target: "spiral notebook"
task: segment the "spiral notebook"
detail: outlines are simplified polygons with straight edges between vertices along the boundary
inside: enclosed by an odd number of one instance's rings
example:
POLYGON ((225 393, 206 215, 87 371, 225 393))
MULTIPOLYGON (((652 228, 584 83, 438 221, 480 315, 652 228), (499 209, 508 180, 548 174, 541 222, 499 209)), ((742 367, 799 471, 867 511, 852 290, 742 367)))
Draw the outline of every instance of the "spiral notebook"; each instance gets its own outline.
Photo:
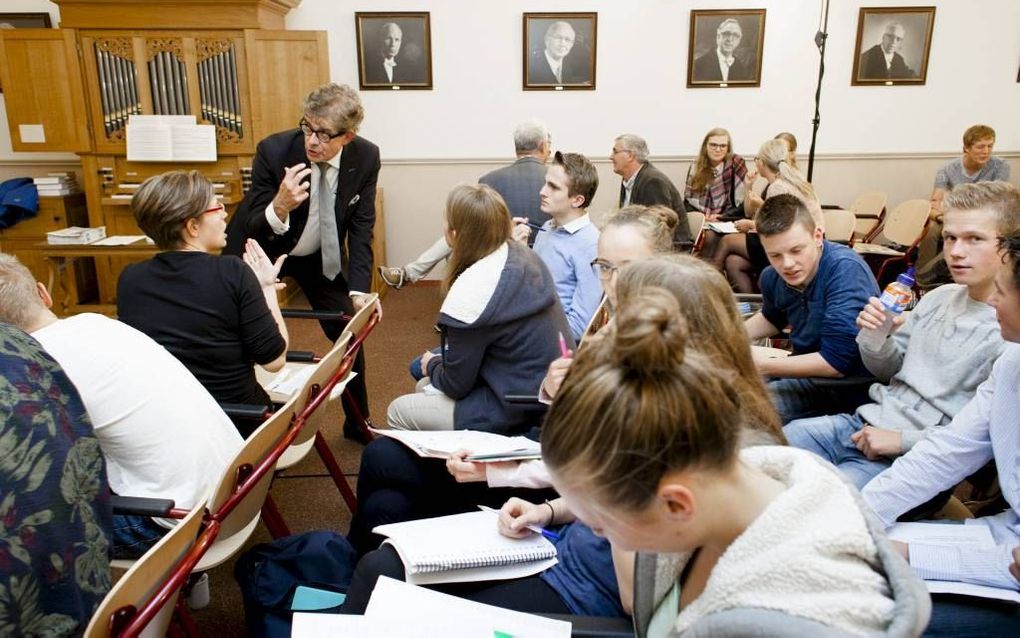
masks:
POLYGON ((555 546, 541 535, 534 535, 514 540, 499 533, 495 518, 487 512, 472 512, 462 514, 377 526, 372 532, 387 537, 386 543, 392 545, 404 563, 407 582, 419 585, 455 582, 471 582, 517 578, 536 574, 557 563, 555 546))

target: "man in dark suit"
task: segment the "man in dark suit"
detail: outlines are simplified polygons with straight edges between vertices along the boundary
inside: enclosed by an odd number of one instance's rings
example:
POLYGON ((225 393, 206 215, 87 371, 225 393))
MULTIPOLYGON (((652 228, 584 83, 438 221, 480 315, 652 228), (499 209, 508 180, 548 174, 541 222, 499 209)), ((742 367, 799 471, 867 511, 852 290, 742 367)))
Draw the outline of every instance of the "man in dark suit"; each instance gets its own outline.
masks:
POLYGON ((720 23, 716 33, 716 47, 694 60, 693 80, 697 82, 720 82, 753 81, 755 77, 756 66, 752 54, 737 50, 742 38, 742 30, 737 19, 729 18, 720 23))
POLYGON ((365 69, 365 84, 390 84, 399 85, 403 83, 418 82, 424 82, 424 72, 411 67, 410 62, 398 58, 403 38, 402 30, 399 25, 393 22, 385 22, 379 29, 378 50, 366 54, 365 69))
MULTIPOLYGON (((355 134, 365 114, 359 97, 351 87, 330 83, 317 88, 304 101, 304 115, 298 128, 271 135, 259 143, 252 167, 252 186, 228 225, 227 254, 241 254, 246 237, 256 238, 273 260, 287 254, 280 275, 295 278, 313 308, 351 314, 366 304, 371 287, 373 229, 375 221, 375 195, 380 162, 379 147, 355 134)), ((354 368, 359 373, 348 386, 363 416, 369 417, 363 358, 360 354, 354 368)), ((342 333, 343 322, 321 321, 322 330, 332 342, 342 333)), ((349 405, 344 404, 349 419, 344 429, 345 437, 361 440, 349 405)))
MULTIPOLYGON (((551 141, 546 125, 536 120, 528 120, 518 125, 514 131, 514 142, 517 159, 514 163, 494 170, 482 176, 478 182, 490 186, 502 196, 508 207, 511 217, 528 219, 537 226, 542 224, 551 217, 540 210, 540 192, 545 182, 546 169, 545 164, 551 153, 551 141)), ((442 235, 415 260, 402 267, 379 266, 379 271, 384 282, 398 290, 406 283, 412 283, 424 277, 441 261, 449 256, 451 249, 442 235)), ((529 238, 529 245, 533 245, 535 236, 534 232, 529 238)))
POLYGON ((566 21, 556 21, 549 26, 544 36, 544 49, 531 51, 529 57, 528 84, 551 85, 592 84, 586 56, 573 51, 576 37, 573 27, 566 21))
POLYGON ((881 43, 870 48, 861 55, 858 70, 858 79, 865 80, 909 79, 915 77, 914 71, 908 67, 903 57, 898 52, 905 35, 905 29, 899 23, 890 23, 884 30, 881 43))
POLYGON ((648 161, 649 151, 645 140, 639 136, 631 134, 625 134, 615 138, 611 157, 614 172, 623 178, 620 189, 619 205, 621 208, 632 204, 649 206, 663 205, 677 213, 678 220, 673 239, 674 249, 678 252, 687 252, 691 250, 693 242, 681 194, 668 177, 648 161))

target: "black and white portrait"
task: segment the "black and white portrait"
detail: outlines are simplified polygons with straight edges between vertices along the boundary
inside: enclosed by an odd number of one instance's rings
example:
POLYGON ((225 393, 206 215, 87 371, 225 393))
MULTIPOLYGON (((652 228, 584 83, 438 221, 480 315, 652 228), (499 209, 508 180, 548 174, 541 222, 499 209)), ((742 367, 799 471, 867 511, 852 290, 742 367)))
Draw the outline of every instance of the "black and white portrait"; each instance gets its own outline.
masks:
POLYGON ((357 12, 356 17, 360 89, 392 89, 397 87, 409 89, 432 89, 432 81, 430 25, 428 12, 357 12))
POLYGON ((760 86, 765 20, 765 9, 731 11, 727 10, 691 10, 687 86, 692 88, 703 87, 725 87, 760 86))
POLYGON ((858 27, 852 84, 863 85, 925 84, 926 75, 935 11, 935 7, 901 7, 863 8, 859 12, 858 27))
POLYGON ((527 90, 595 89, 597 13, 524 13, 524 43, 523 47, 524 73, 523 88, 527 90))

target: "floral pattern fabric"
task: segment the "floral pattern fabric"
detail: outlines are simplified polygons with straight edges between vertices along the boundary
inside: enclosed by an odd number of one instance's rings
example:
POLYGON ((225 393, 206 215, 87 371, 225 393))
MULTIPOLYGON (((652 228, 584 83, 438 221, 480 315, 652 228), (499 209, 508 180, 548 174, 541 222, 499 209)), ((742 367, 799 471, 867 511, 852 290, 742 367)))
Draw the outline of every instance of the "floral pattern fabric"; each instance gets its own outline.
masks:
POLYGON ((110 496, 104 460, 79 394, 62 369, 31 336, 12 326, 0 323, 0 535, 0 638, 11 636, 75 636, 83 633, 95 608, 110 589, 110 496))

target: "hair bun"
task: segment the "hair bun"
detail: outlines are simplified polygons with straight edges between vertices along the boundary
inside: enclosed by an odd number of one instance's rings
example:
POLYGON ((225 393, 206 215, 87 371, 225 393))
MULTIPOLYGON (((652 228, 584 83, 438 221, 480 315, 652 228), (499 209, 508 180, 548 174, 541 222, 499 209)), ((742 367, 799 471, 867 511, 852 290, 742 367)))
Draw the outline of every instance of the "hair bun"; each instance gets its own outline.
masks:
POLYGON ((611 356, 618 365, 642 376, 653 376, 672 369, 683 362, 687 338, 687 327, 675 296, 663 288, 650 287, 644 289, 629 301, 627 307, 621 308, 617 316, 611 356))
POLYGON ((679 220, 678 214, 675 211, 668 207, 663 205, 648 206, 648 212, 654 215, 659 223, 663 224, 672 232, 678 224, 679 220))

